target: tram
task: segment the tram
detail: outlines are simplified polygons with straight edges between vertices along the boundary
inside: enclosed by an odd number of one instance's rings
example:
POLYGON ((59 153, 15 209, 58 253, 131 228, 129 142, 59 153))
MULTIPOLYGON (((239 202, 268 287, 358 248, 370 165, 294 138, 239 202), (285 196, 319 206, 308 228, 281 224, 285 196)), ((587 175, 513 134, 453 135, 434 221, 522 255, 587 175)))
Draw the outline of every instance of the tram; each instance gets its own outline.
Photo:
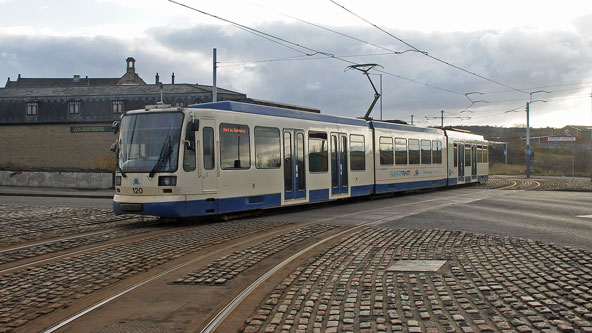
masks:
POLYGON ((192 105, 184 108, 159 105, 126 112, 114 127, 120 133, 113 149, 118 155, 113 206, 115 214, 138 214, 172 218, 212 215, 333 200, 384 193, 450 186, 481 181, 488 178, 488 143, 481 136, 461 132, 326 115, 283 108, 227 101, 192 105))

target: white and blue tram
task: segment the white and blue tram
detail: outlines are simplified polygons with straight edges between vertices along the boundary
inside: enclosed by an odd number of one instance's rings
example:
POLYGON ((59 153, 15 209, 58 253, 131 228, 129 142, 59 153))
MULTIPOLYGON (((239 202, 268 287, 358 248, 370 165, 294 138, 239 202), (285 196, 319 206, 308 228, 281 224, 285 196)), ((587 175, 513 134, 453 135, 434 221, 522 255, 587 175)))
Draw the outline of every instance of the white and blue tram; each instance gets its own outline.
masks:
POLYGON ((116 214, 130 213, 166 217, 203 216, 316 202, 382 193, 448 186, 481 181, 488 178, 488 143, 480 136, 466 133, 349 118, 236 102, 214 102, 181 108, 162 105, 127 112, 116 127, 120 132, 116 147, 118 156, 113 206, 116 214))

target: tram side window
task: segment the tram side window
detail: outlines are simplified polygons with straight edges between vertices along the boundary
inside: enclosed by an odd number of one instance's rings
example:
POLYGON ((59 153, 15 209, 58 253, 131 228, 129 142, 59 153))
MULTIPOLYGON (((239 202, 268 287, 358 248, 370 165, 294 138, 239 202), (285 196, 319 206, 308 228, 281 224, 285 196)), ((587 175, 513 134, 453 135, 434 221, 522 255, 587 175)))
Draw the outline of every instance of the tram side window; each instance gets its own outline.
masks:
POLYGON ((257 169, 273 169, 280 168, 281 164, 280 143, 280 132, 278 128, 259 127, 255 127, 254 138, 255 136, 255 164, 257 169))
POLYGON ((249 169, 251 164, 250 157, 250 146, 249 129, 247 125, 224 124, 220 124, 220 164, 223 169, 249 169))
POLYGON ((442 162, 442 142, 440 141, 433 141, 432 144, 432 154, 433 164, 441 164, 442 162))
POLYGON ((328 172, 328 148, 327 133, 323 132, 319 132, 309 131, 309 172, 328 172))
POLYGON ((407 165, 408 161, 407 148, 407 140, 404 138, 395 138, 395 161, 396 165, 407 165))
POLYGON ((420 164, 420 144, 418 139, 410 139, 408 140, 409 144, 409 164, 420 164))
POLYGON ((456 143, 454 143, 453 148, 454 146, 453 154, 454 154, 453 158, 454 162, 454 167, 457 167, 458 165, 458 144, 456 143))
POLYGON ((379 147, 380 151, 380 164, 383 165, 393 165, 394 158, 393 153, 393 139, 390 137, 380 137, 379 147))
POLYGON ((465 147, 465 166, 471 166, 471 146, 467 145, 465 147))
POLYGON ((184 171, 188 172, 196 170, 196 163, 195 140, 195 131, 192 130, 193 124, 189 122, 186 131, 186 136, 185 138, 186 142, 184 145, 183 163, 183 167, 184 171))
POLYGON ((432 163, 431 148, 431 141, 429 140, 421 140, 421 164, 428 165, 432 163))
POLYGON ((204 169, 209 170, 213 170, 215 166, 214 143, 214 129, 211 127, 203 127, 203 151, 204 169))
POLYGON ((352 171, 361 171, 365 170, 365 145, 364 136, 360 135, 350 135, 350 167, 352 171))
POLYGON ((478 163, 482 163, 483 161, 483 150, 481 145, 478 145, 477 148, 477 161, 478 163))
POLYGON ((483 154, 484 158, 483 162, 486 163, 488 163, 488 146, 483 146, 483 154))

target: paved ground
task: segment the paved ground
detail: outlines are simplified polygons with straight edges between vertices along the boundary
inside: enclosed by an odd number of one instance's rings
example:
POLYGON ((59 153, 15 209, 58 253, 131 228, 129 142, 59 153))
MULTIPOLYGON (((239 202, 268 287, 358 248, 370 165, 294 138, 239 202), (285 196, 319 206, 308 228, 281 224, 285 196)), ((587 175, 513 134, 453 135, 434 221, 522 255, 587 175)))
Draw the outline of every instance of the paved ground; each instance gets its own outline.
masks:
MULTIPOLYGON (((588 236, 592 230, 592 199, 587 180, 568 182, 553 180, 519 180, 502 177, 489 183, 488 187, 518 189, 514 191, 491 191, 482 186, 376 200, 356 201, 285 214, 200 226, 190 230, 172 230, 164 235, 120 244, 0 275, 0 331, 12 331, 73 305, 79 300, 185 255, 260 230, 270 230, 287 222, 323 221, 319 224, 297 227, 274 238, 257 241, 199 267, 191 267, 127 298, 123 297, 118 305, 101 307, 100 320, 88 317, 82 321, 93 320, 98 332, 182 330, 204 320, 197 312, 196 304, 224 302, 222 295, 258 276, 275 262, 292 254, 312 239, 336 231, 338 225, 352 226, 377 219, 376 225, 363 227, 312 253, 268 285, 268 291, 248 303, 248 319, 231 328, 245 331, 328 332, 392 332, 397 331, 420 332, 592 332, 592 237, 588 236), (545 189, 583 192, 538 192, 545 189), (138 294, 144 299, 139 308, 138 294)), ((115 217, 108 210, 59 207, 46 208, 0 205, 0 246, 5 247, 38 240, 48 242, 34 247, 0 253, 0 265, 42 254, 100 242, 146 231, 155 226, 131 216, 115 217), (70 241, 52 241, 54 237, 84 232, 92 234, 70 241), (100 234, 93 233, 111 227, 118 227, 100 234)), ((70 327, 74 332, 86 324, 70 327)), ((212 311, 218 305, 208 304, 212 311)))
POLYGON ((327 332, 387 332, 396 331, 419 332, 484 332, 491 331, 514 332, 554 331, 569 332, 592 332, 592 252, 516 238, 490 236, 461 232, 426 230, 367 228, 342 241, 327 251, 311 258, 285 278, 259 305, 245 325, 244 332, 266 331, 327 332), (438 260, 443 262, 442 268, 423 272, 420 260, 438 260), (396 266, 411 261, 416 266, 409 268, 396 266))

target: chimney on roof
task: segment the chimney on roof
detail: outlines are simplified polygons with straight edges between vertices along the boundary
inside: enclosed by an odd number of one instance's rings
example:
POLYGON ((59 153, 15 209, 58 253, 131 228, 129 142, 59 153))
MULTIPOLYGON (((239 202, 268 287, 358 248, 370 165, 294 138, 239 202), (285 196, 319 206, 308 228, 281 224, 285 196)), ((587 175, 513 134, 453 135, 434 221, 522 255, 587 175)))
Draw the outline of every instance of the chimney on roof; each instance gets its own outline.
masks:
POLYGON ((171 84, 173 84, 174 86, 175 82, 175 75, 173 71, 171 79, 171 84))
POLYGON ((76 83, 80 82, 80 75, 73 75, 73 82, 76 83))
POLYGON ((20 80, 21 78, 21 74, 18 74, 18 79, 16 80, 20 80))
POLYGON ((156 73, 155 78, 155 84, 159 84, 159 75, 160 74, 156 73))
POLYGON ((135 73, 135 59, 132 57, 128 57, 126 60, 127 64, 127 69, 125 70, 129 73, 135 73))

